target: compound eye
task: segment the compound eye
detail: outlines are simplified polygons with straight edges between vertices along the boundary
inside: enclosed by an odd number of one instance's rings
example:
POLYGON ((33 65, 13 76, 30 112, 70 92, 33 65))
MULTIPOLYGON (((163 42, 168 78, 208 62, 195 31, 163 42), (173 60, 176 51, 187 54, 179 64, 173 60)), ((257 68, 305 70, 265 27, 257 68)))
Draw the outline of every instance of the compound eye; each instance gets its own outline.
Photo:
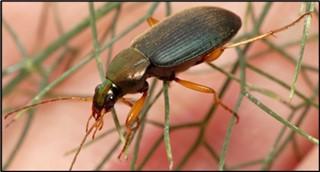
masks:
POLYGON ((116 101, 116 98, 114 94, 112 93, 108 94, 105 98, 104 107, 106 110, 107 111, 109 111, 114 105, 116 101))
POLYGON ((114 102, 115 101, 115 97, 113 93, 109 92, 106 98, 105 99, 106 102, 104 103, 110 102, 114 102))
POLYGON ((112 95, 108 95, 107 100, 112 101, 114 100, 114 96, 112 95))

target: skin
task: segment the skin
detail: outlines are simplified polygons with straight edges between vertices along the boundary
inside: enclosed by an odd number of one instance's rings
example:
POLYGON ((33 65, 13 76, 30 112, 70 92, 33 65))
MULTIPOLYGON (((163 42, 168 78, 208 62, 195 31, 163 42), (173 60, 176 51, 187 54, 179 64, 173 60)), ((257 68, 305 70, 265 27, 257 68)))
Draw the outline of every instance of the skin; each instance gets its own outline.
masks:
MULTIPOLYGON (((37 111, 31 128, 23 145, 19 151, 16 158, 8 169, 23 170, 47 169, 64 170, 69 168, 72 156, 63 156, 64 152, 79 145, 85 133, 85 124, 91 112, 91 103, 79 102, 62 102, 40 106, 37 111)), ((245 98, 238 112, 241 122, 234 127, 225 163, 230 166, 243 162, 260 158, 269 153, 282 125, 245 98)), ((3 17, 12 26, 19 36, 28 53, 34 53, 44 48, 51 42, 56 39, 58 35, 50 11, 47 29, 43 42, 34 49, 38 18, 41 10, 41 3, 28 3, 28 9, 24 3, 4 3, 3 17)), ((177 84, 172 83, 169 90, 170 96, 171 125, 197 121, 203 118, 212 101, 212 96, 186 89, 177 84)), ((309 169, 318 170, 318 147, 297 135, 298 144, 301 152, 301 158, 295 158, 291 143, 274 163, 272 169, 282 170, 309 169)), ((99 74, 94 60, 93 60, 52 91, 57 94, 80 95, 93 95, 95 86, 100 83, 99 74)), ((118 134, 114 133, 82 151, 79 156, 74 169, 90 170, 96 167, 118 138, 118 134)), ((294 72, 294 66, 276 53, 272 53, 249 62, 251 64, 278 77, 290 85, 294 72)), ((220 151, 224 140, 230 114, 220 107, 209 122, 205 137, 208 142, 215 150, 220 151)), ((291 11, 297 11, 300 7, 299 3, 285 4, 276 3, 271 9, 270 15, 262 27, 263 32, 280 27, 294 20, 299 15, 291 11), (288 14, 278 18, 279 11, 288 14)), ((194 74, 198 71, 208 70, 207 65, 199 65, 184 73, 178 74, 180 78, 203 84, 219 90, 226 76, 216 72, 208 72, 200 74, 194 74)), ((194 141, 197 135, 197 130, 185 129, 170 134, 175 165, 178 164, 194 141)), ((63 27, 67 31, 88 15, 88 5, 84 3, 76 4, 66 3, 59 6, 63 22, 63 27)), ((26 117, 24 116, 3 132, 3 162, 5 163, 19 136, 23 127, 26 117)), ((184 169, 217 169, 217 163, 209 156, 204 148, 200 147, 190 159, 184 169)), ((148 8, 147 4, 141 6, 130 4, 123 7, 119 22, 117 33, 121 32, 126 26, 144 13, 148 8), (128 11, 131 15, 125 15, 128 11)), ((19 61, 21 57, 7 31, 3 28, 3 69, 19 61)), ((248 70, 246 74, 248 82, 271 89, 288 101, 289 92, 276 84, 248 70)), ((245 4, 239 5, 232 3, 173 3, 173 13, 192 6, 207 5, 219 6, 231 10, 240 16, 244 16, 245 4)), ((140 147, 141 155, 145 155, 164 130, 147 125, 140 147)), ((303 25, 301 23, 269 39, 280 44, 289 41, 300 39, 303 25)), ((317 108, 311 108, 301 127, 308 133, 316 137, 319 129, 317 108)), ((163 143, 146 166, 146 169, 167 169, 168 165, 163 143)), ((76 63, 92 49, 91 36, 91 31, 87 30, 71 41, 71 45, 80 46, 86 42, 90 42, 83 49, 74 63, 76 63)), ((115 46, 113 51, 114 55, 127 46, 133 38, 149 27, 144 23, 120 40, 115 46)), ((319 52, 317 51, 318 41, 306 45, 303 62, 315 66, 318 62, 319 52)), ((288 108, 270 98, 254 93, 257 98, 285 118, 289 112, 288 108)), ((234 82, 221 100, 231 108, 236 104, 239 91, 239 84, 234 82)), ((148 118, 162 123, 164 118, 163 98, 161 96, 150 112, 148 118)), ((101 169, 128 169, 131 161, 120 161, 116 158, 120 150, 120 147, 112 156, 110 161, 101 169)), ((12 95, 4 99, 4 106, 25 104, 31 98, 16 91, 12 95)), ((235 59, 236 55, 234 48, 225 52, 214 64, 220 66, 235 59)), ((118 103, 116 107, 120 122, 124 123, 129 110, 128 106, 118 103)), ((297 89, 309 97, 312 93, 300 76, 298 80, 297 89)), ((99 34, 108 26, 111 19, 110 15, 98 23, 97 29, 99 34)), ((111 115, 105 115, 103 131, 115 127, 111 115)), ((253 45, 248 54, 253 54, 266 46, 259 41, 253 45)), ((160 20, 164 17, 166 11, 162 3, 154 16, 160 20)), ((37 90, 32 81, 22 83, 21 88, 37 90)), ((318 29, 317 18, 313 16, 311 33, 315 33, 318 29)), ((62 69, 58 69, 50 78, 50 82, 62 73, 62 69)), ((298 55, 299 47, 289 48, 291 54, 298 55)), ((316 84, 318 75, 311 75, 313 84, 316 84)), ((242 169, 260 169, 260 165, 248 167, 242 169)), ((11 76, 3 78, 4 85, 8 82, 11 76)), ((101 56, 105 63, 107 54, 105 51, 101 56)), ((298 103, 299 98, 295 96, 291 102, 298 103)), ((32 75, 33 80, 39 80, 39 75, 32 75)), ((127 95, 136 99, 141 95, 127 95)), ((256 4, 257 9, 261 9, 262 3, 256 4)), ((244 32, 243 26, 239 34, 244 32)), ((129 156, 133 151, 132 145, 129 156)), ((45 63, 50 65, 50 60, 45 63)), ((96 7, 102 4, 96 3, 96 7)))

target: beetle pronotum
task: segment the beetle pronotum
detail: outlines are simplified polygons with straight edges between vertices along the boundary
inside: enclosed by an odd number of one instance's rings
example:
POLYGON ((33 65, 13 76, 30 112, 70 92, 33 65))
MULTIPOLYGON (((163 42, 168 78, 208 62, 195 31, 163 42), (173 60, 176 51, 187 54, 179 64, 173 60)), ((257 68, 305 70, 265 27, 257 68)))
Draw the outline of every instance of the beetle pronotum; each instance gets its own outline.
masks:
POLYGON ((152 17, 146 20, 151 28, 133 41, 130 47, 120 52, 113 60, 109 66, 106 76, 106 80, 97 86, 93 98, 73 97, 68 97, 45 100, 39 103, 17 109, 6 114, 5 118, 19 111, 42 104, 56 101, 72 99, 82 101, 89 101, 93 100, 92 107, 92 114, 88 120, 86 137, 95 129, 93 136, 94 137, 95 132, 103 127, 103 117, 114 105, 118 100, 132 107, 127 118, 126 123, 127 132, 126 139, 126 143, 119 155, 119 158, 130 142, 133 133, 139 126, 139 119, 138 117, 147 96, 148 84, 145 80, 149 77, 156 77, 162 80, 174 81, 179 84, 185 87, 196 91, 213 94, 214 96, 214 103, 221 105, 226 110, 235 115, 236 115, 231 109, 222 103, 216 95, 214 89, 192 82, 180 79, 175 74, 186 70, 192 66, 205 62, 210 62, 218 58, 223 52, 226 49, 249 43, 269 36, 286 29, 296 23, 309 13, 304 14, 291 23, 285 26, 247 40, 231 44, 229 42, 241 27, 241 21, 239 17, 230 11, 221 8, 213 7, 196 7, 185 10, 167 18, 160 22, 152 17), (137 102, 133 103, 122 97, 129 93, 142 93, 141 97, 137 102), (89 129, 88 125, 91 118, 97 120, 89 129))

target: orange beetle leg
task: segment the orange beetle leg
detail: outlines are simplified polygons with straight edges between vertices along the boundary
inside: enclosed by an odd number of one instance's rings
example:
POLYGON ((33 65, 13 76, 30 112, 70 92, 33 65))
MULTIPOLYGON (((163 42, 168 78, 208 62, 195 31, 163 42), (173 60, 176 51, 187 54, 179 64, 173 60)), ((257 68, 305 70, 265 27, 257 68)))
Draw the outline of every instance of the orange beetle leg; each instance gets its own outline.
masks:
POLYGON ((125 144, 120 153, 118 156, 118 159, 120 159, 122 154, 126 150, 129 145, 131 140, 132 140, 132 135, 136 129, 137 130, 139 127, 139 123, 140 125, 139 119, 139 115, 142 109, 147 96, 147 91, 145 91, 142 96, 133 106, 130 111, 128 116, 126 120, 126 127, 127 131, 126 136, 126 140, 125 144))
POLYGON ((235 112, 228 107, 217 97, 216 92, 215 90, 209 87, 205 86, 199 84, 177 78, 173 79, 178 83, 187 88, 200 92, 213 94, 214 96, 214 103, 217 104, 221 105, 222 107, 236 117, 237 122, 238 124, 239 118, 239 117, 236 112, 235 112))

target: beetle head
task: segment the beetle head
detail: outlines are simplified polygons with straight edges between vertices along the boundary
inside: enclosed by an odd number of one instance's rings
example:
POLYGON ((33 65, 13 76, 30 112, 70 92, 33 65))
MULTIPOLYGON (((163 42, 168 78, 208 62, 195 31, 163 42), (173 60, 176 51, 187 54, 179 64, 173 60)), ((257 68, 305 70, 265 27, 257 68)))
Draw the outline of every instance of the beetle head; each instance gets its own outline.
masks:
POLYGON ((105 80, 104 82, 98 85, 95 89, 94 98, 93 96, 92 112, 92 116, 97 120, 100 118, 102 110, 104 110, 104 112, 108 112, 114 105, 119 95, 117 89, 116 85, 114 84, 109 80, 105 80))

